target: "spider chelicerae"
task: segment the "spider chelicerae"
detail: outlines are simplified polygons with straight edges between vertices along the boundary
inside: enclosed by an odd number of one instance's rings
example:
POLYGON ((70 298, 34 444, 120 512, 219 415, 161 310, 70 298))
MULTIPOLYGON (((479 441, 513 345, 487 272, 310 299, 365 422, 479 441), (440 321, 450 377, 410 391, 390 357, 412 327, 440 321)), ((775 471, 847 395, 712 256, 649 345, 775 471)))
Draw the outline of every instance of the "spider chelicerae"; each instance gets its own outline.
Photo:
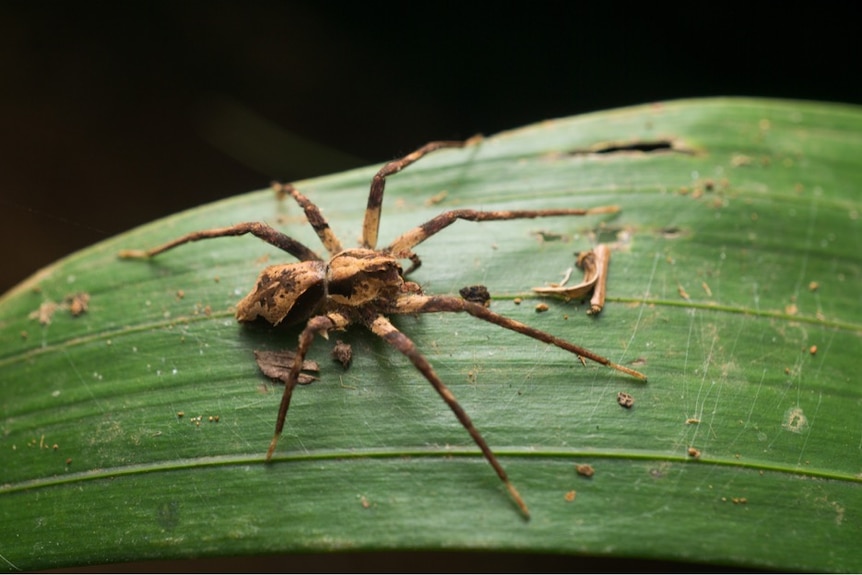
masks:
POLYGON ((304 359, 316 335, 344 329, 353 324, 361 324, 405 355, 431 384, 468 432, 496 473, 525 517, 529 517, 528 508, 489 446, 451 392, 412 341, 392 324, 387 315, 443 312, 465 312, 480 319, 558 347, 644 381, 647 377, 632 369, 615 363, 582 347, 493 312, 484 305, 453 296, 424 294, 420 286, 405 277, 422 265, 413 248, 458 220, 484 221, 616 213, 620 208, 611 206, 582 209, 508 210, 485 211, 462 209, 447 211, 399 236, 385 248, 376 248, 386 178, 400 171, 432 151, 444 148, 460 148, 474 141, 434 141, 405 156, 384 165, 372 179, 359 247, 345 249, 330 228, 318 207, 291 185, 275 185, 280 194, 289 195, 299 204, 330 256, 328 261, 300 242, 261 222, 249 222, 191 233, 149 250, 123 250, 119 256, 126 258, 149 258, 186 243, 205 239, 251 234, 297 258, 300 262, 269 266, 262 271, 253 290, 237 304, 236 317, 241 323, 262 319, 273 325, 306 322, 286 381, 273 437, 266 454, 266 461, 270 461, 282 432, 294 388, 297 384, 304 359), (398 260, 409 260, 412 265, 404 272, 398 260))

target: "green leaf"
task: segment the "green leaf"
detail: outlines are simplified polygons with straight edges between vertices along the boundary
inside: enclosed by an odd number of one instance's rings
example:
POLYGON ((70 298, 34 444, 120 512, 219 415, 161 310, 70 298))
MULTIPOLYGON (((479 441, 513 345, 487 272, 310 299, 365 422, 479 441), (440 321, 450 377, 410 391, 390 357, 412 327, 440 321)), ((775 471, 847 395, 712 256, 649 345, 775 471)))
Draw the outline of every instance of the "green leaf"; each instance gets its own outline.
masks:
MULTIPOLYGON (((295 347, 297 331, 237 325, 232 310, 265 265, 290 259, 255 238, 222 238, 183 246, 146 262, 117 260, 119 249, 151 247, 185 233, 245 221, 267 221, 322 253, 298 206, 263 190, 181 213, 78 252, 32 277, 0 299, 0 415, 0 568, 36 569, 128 560, 338 550, 492 550, 651 558, 783 570, 862 571, 862 393, 855 375, 862 352, 862 228, 860 220, 862 109, 846 106, 764 100, 716 99, 666 103, 551 121, 497 135, 467 149, 438 151, 388 180, 381 230, 381 243, 449 208, 526 209, 620 205, 619 215, 477 223, 459 222, 417 247, 424 264, 412 277, 429 293, 452 294, 472 283, 489 286, 493 310, 560 336, 649 375, 646 385, 604 367, 581 363, 570 354, 464 315, 446 314, 394 319, 427 356, 493 448, 532 510, 532 521, 523 521, 490 467, 435 392, 402 355, 358 326, 336 336, 353 345, 354 362, 346 372, 328 356, 334 341, 317 340, 309 357, 321 363, 320 381, 296 390, 275 462, 263 464, 281 393, 256 367, 252 350, 295 347), (538 314, 530 288, 559 280, 578 252, 598 241, 614 243, 605 310, 597 318, 585 315, 586 306, 548 299, 549 312, 538 314), (89 294, 89 310, 76 318, 61 304, 46 326, 29 315, 76 292, 89 294), (616 404, 619 390, 636 397, 630 411, 616 404), (589 480, 574 471, 581 462, 595 467, 589 480)), ((319 207, 346 246, 357 241, 373 167, 296 184, 319 207)))

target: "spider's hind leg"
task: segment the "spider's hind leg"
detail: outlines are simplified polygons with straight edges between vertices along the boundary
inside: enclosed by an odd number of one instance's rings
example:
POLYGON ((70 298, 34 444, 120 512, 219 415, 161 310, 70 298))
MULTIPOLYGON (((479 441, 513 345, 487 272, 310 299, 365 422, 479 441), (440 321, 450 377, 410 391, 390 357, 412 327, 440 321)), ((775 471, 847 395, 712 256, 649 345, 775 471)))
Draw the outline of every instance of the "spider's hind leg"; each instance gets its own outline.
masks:
POLYGON ((473 424, 471 419, 460 405, 450 390, 441 380, 425 357, 417 350, 415 344, 405 335, 392 325, 390 321, 381 315, 377 315, 366 320, 366 324, 371 331, 383 339, 407 357, 429 382, 454 413, 458 420, 468 432, 509 492, 525 518, 529 519, 529 511, 523 499, 508 478, 507 474, 482 436, 473 424))
POLYGON ((644 374, 625 366, 613 362, 608 359, 580 346, 529 326, 511 318, 498 314, 483 306, 460 298, 448 296, 429 296, 414 294, 400 297, 394 308, 389 310, 390 313, 407 314, 445 312, 464 312, 483 320, 552 345, 570 352, 581 358, 585 358, 646 382, 647 378, 644 374))

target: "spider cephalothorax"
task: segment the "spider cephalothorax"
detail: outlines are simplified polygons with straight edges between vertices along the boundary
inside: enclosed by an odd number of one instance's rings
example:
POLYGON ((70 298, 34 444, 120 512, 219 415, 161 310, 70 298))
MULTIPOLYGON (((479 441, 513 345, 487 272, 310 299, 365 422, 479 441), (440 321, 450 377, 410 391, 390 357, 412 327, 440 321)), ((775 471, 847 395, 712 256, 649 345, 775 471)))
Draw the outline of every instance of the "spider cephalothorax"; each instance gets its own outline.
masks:
POLYGON ((299 344, 286 382, 273 437, 266 455, 267 462, 271 459, 283 428, 294 388, 297 384, 304 359, 316 334, 327 335, 330 331, 344 329, 352 324, 362 324, 404 354, 432 385, 467 430, 506 487, 526 518, 530 516, 526 505, 488 445, 453 395, 409 338, 393 326, 387 315, 444 312, 465 312, 475 317, 550 344, 645 381, 644 375, 574 344, 495 313, 481 303, 453 296, 425 295, 417 284, 404 278, 422 264, 412 248, 457 220, 482 221, 613 213, 619 210, 615 206, 581 209, 481 211, 464 209, 447 211, 400 236, 383 249, 376 250, 380 214, 386 177, 398 172, 431 151, 441 148, 462 147, 470 142, 431 142, 403 158, 387 163, 373 178, 366 211, 360 248, 344 249, 317 207, 291 185, 276 185, 279 194, 290 195, 304 210, 307 218, 330 255, 327 262, 305 245, 263 223, 249 222, 192 233, 150 250, 125 250, 119 255, 129 258, 148 258, 188 242, 211 238, 252 234, 299 259, 298 263, 274 265, 264 269, 251 292, 237 304, 236 317, 241 322, 255 321, 260 318, 273 325, 306 322, 299 336, 299 344), (408 258, 412 264, 405 273, 398 262, 408 258))

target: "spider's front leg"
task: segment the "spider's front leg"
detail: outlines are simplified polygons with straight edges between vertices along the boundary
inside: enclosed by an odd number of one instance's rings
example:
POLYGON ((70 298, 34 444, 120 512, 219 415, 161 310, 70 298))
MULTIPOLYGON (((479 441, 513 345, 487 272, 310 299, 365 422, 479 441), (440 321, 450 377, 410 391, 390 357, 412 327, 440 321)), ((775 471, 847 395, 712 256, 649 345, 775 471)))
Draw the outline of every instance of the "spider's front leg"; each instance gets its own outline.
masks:
POLYGON ((346 328, 350 323, 350 319, 345 315, 335 312, 310 318, 299 337, 299 343, 293 364, 287 378, 278 414, 275 432, 266 454, 266 462, 270 461, 277 445, 278 440, 283 430, 292 395, 293 390, 297 385, 303 362, 315 336, 319 333, 325 335, 331 330, 346 328))
POLYGON ((386 177, 399 172, 432 151, 445 148, 461 148, 480 140, 482 136, 476 136, 465 141, 435 141, 427 144, 400 159, 392 161, 383 166, 372 179, 363 226, 362 247, 374 249, 378 238, 380 215, 385 186, 386 177))
POLYGON ((208 239, 237 236, 251 234, 268 243, 292 255, 301 261, 322 261, 317 254, 300 242, 276 230, 267 224, 259 222, 245 222, 224 228, 217 228, 193 232, 157 247, 146 250, 121 250, 118 255, 122 258, 129 259, 146 259, 187 243, 208 239))
POLYGON ((405 274, 412 272, 420 266, 421 262, 416 254, 412 252, 412 248, 441 231, 458 220, 462 220, 478 222, 485 221, 501 221, 519 219, 528 219, 565 216, 579 216, 603 214, 613 214, 620 211, 619 206, 600 206, 600 207, 581 209, 577 208, 567 209, 521 210, 504 210, 484 211, 468 209, 453 210, 447 211, 399 236, 387 247, 383 251, 398 259, 409 258, 412 264, 405 274))

